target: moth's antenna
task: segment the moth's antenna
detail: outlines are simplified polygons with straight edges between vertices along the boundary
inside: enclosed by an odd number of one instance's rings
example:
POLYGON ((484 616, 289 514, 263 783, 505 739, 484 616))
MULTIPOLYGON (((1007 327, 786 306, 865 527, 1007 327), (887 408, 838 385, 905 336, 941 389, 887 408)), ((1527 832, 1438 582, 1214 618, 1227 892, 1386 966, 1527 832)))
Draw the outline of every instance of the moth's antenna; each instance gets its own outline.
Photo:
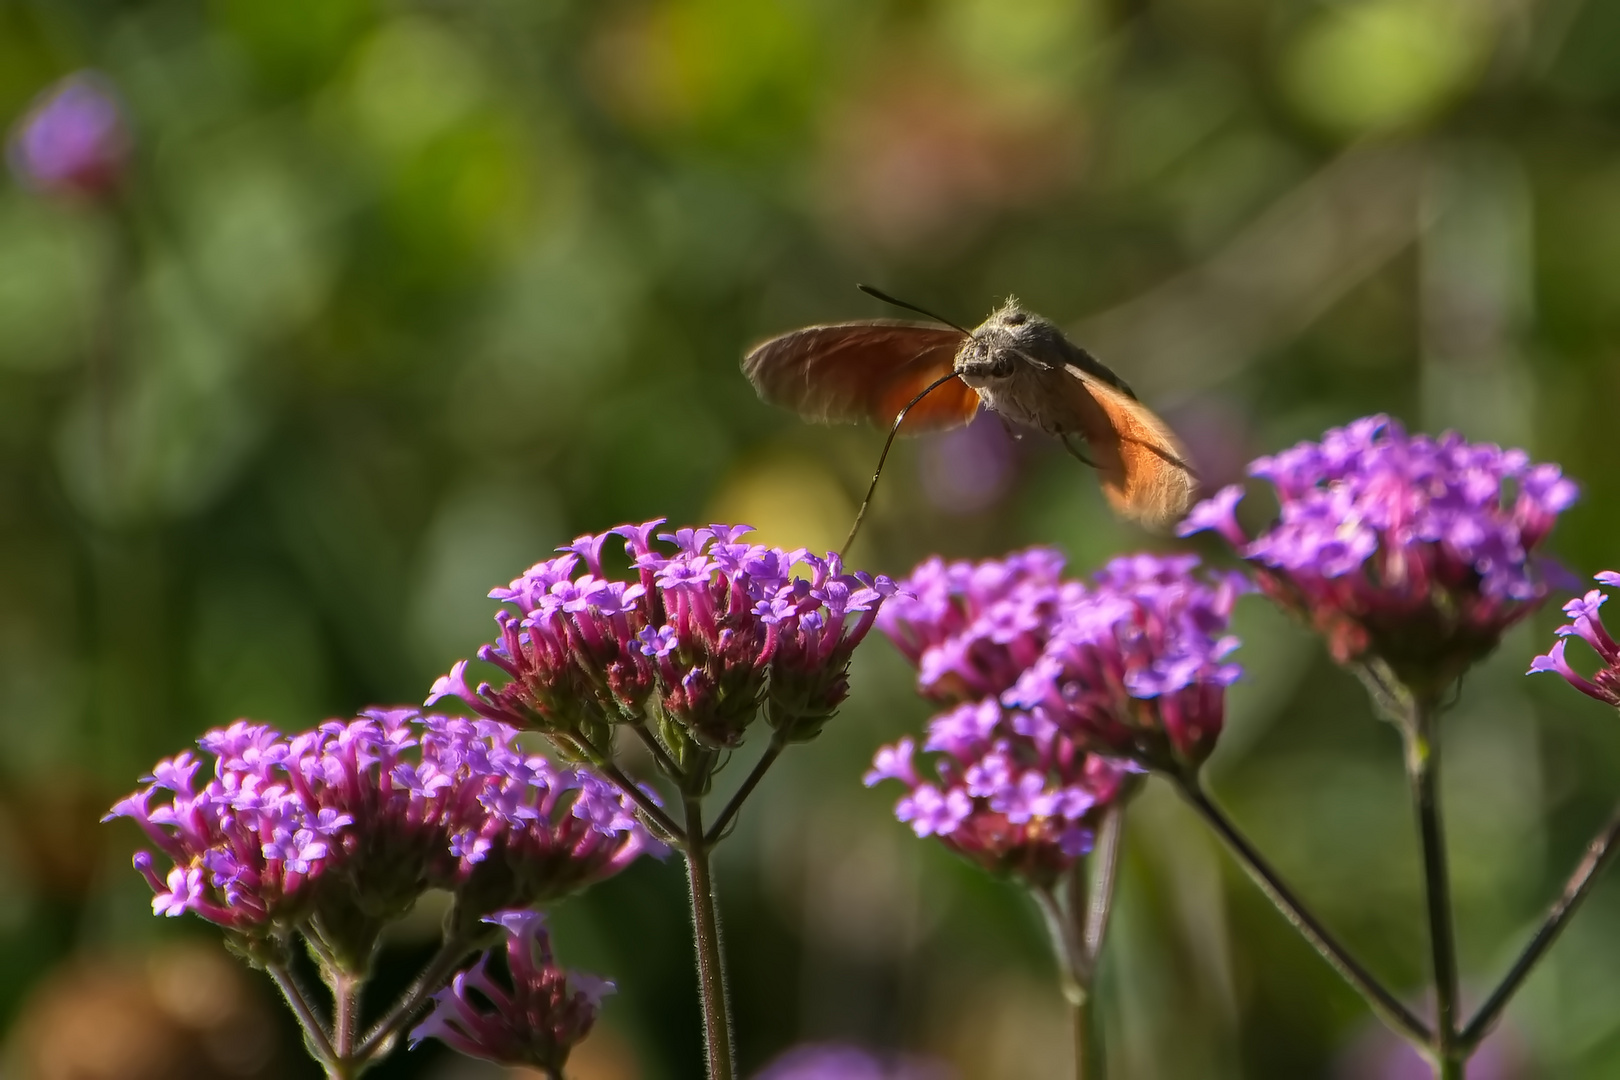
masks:
POLYGON ((957 330, 967 336, 972 336, 971 332, 952 321, 920 307, 892 296, 870 285, 864 284, 858 284, 857 289, 879 300, 897 307, 917 313, 957 330))
MULTIPOLYGON (((884 444, 871 482, 840 552, 841 557, 846 556, 855 538, 872 498, 888 454, 902 424, 910 410, 931 392, 958 375, 953 371, 938 378, 917 394, 899 411, 884 444)), ((884 298, 873 289, 872 294, 884 298)))

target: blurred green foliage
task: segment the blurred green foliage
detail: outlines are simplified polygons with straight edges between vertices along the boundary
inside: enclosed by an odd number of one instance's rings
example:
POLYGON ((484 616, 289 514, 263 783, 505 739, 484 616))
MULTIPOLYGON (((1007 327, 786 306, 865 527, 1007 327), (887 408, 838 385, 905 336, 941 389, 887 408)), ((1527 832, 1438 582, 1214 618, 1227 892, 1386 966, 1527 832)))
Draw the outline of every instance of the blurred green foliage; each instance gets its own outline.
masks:
MULTIPOLYGON (((126 830, 92 823, 153 761, 240 714, 295 728, 375 702, 410 701, 490 633, 488 590, 580 532, 647 517, 749 519, 769 541, 837 544, 880 442, 872 431, 814 429, 758 403, 736 366, 751 341, 808 322, 886 315, 851 286, 869 280, 971 324, 1009 293, 1068 325, 1182 430, 1212 480, 1231 479, 1247 458, 1372 410, 1522 445, 1581 479, 1587 495, 1553 540, 1579 574, 1620 564, 1615 404, 1620 400, 1620 6, 1595 0, 1117 0, 602 0, 275 0, 0 0, 0 121, 16 117, 53 77, 90 65, 123 92, 138 146, 124 191, 106 205, 65 204, 7 185, 0 193, 0 1015, 14 1016, 38 981, 73 953, 134 950, 199 927, 150 920, 126 830)), ((819 742, 787 756, 722 852, 720 868, 741 1054, 751 1068, 795 1040, 837 1037, 932 1051, 969 1079, 1058 1076, 1068 1060, 1061 1008, 1036 919, 1022 897, 911 837, 857 780, 873 747, 922 721, 902 663, 876 640, 859 660, 853 700, 819 742)), ((1153 787, 1133 810, 1119 917, 1103 975, 1115 1078, 1325 1077, 1369 1028, 1363 1012, 1165 791, 1153 787)), ((1396 739, 1310 637, 1254 600, 1240 619, 1251 678, 1238 688, 1213 783, 1262 846, 1375 969, 1422 993, 1420 896, 1396 739)), ((1501 970, 1620 786, 1620 733, 1598 705, 1520 671, 1548 639, 1552 618, 1520 631, 1469 681, 1450 719, 1449 801, 1465 982, 1479 992, 1501 970)), ((613 974, 622 986, 579 1078, 698 1076, 698 1021, 679 869, 649 863, 562 909, 558 934, 567 963, 613 974)), ((938 440, 907 445, 894 461, 854 561, 897 574, 925 553, 987 554, 1038 541, 1063 545, 1078 571, 1152 539, 1108 518, 1090 478, 1058 449, 1025 439, 1007 490, 968 514, 918 483, 938 440)), ((1612 1077, 1620 1060, 1620 891, 1604 885, 1508 1016, 1506 1042, 1529 1076, 1612 1077)), ((401 979, 433 929, 427 916, 384 962, 401 979)), ((453 1075, 427 1050, 398 1056, 388 1076, 453 1075)))

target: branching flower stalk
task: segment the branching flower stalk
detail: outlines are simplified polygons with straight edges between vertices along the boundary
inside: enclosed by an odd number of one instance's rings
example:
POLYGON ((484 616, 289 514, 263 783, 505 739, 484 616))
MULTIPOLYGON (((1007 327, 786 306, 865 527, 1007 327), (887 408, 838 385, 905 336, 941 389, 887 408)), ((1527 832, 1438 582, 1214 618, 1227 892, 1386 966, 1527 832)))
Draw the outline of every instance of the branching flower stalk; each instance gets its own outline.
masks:
MULTIPOLYGON (((1456 434, 1410 436, 1386 416, 1373 416, 1250 465, 1251 474, 1271 481, 1280 507, 1278 519, 1251 539, 1235 519, 1243 488, 1232 485, 1193 509, 1180 531, 1185 535, 1208 529, 1225 538, 1249 564, 1262 592, 1323 634, 1335 659, 1360 676, 1378 710, 1400 730, 1420 842, 1436 1011, 1434 1027, 1415 1026, 1352 966, 1335 965, 1398 1032, 1419 1046, 1443 1080, 1461 1079, 1472 1050, 1577 902, 1610 846, 1602 837, 1530 948, 1476 1020, 1464 1026, 1458 1013, 1455 935, 1441 804, 1439 703, 1467 669, 1494 649, 1505 630, 1537 609, 1550 593, 1545 564, 1534 555, 1560 514, 1576 500, 1577 490, 1555 464, 1531 464, 1524 452, 1468 442, 1456 434)), ((1611 643, 1591 618, 1602 601, 1592 595, 1565 608, 1577 622, 1564 633, 1582 635, 1612 664, 1611 643)), ((1584 691, 1608 700, 1600 687, 1569 672, 1561 642, 1531 670, 1557 670, 1584 691)), ((1286 893, 1267 889, 1274 901, 1287 908, 1286 893)))
POLYGON ((469 685, 465 660, 436 683, 428 703, 455 696, 483 717, 542 733, 564 756, 592 765, 636 805, 646 828, 682 853, 688 872, 710 1078, 732 1080, 735 1072, 711 854, 733 825, 743 804, 787 745, 814 739, 848 694, 848 664, 896 586, 885 577, 845 573, 839 557, 746 543, 749 526, 716 525, 656 534, 661 519, 579 538, 558 557, 540 563, 490 596, 511 606, 496 616, 500 636, 477 656, 506 676, 501 685, 469 685), (741 746, 760 715, 772 733, 760 759, 721 811, 710 821, 704 807, 718 767, 741 746), (621 730, 629 733, 667 784, 672 810, 626 772, 615 747, 621 730), (617 536, 629 562, 624 577, 612 577, 604 564, 604 547, 617 536))
POLYGON ((1015 879, 1027 889, 1047 921, 1065 995, 1075 1016, 1077 1077, 1103 1077, 1105 1060, 1094 1020, 1093 985, 1111 907, 1123 808, 1148 767, 1195 765, 1206 757, 1221 729, 1225 688, 1241 671, 1223 659, 1238 643, 1223 632, 1242 583, 1233 575, 1196 575, 1197 558, 1142 555, 1115 560, 1089 582, 1062 580, 1059 554, 1039 548, 975 564, 925 561, 881 614, 879 624, 916 666, 921 694, 951 707, 931 719, 923 752, 935 754, 932 780, 916 769, 917 742, 909 736, 879 751, 865 781, 899 780, 909 790, 896 805, 896 817, 988 870, 1015 879))

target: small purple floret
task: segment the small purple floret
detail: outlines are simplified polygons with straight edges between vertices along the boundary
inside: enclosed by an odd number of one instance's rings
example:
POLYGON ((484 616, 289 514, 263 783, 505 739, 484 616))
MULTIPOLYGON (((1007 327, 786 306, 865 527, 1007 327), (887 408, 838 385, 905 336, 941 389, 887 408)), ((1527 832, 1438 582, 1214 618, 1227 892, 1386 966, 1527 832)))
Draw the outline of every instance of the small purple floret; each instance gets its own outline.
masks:
MULTIPOLYGON (((1608 597, 1598 590, 1591 590, 1581 597, 1568 601, 1563 610, 1573 623, 1557 628, 1558 639, 1547 653, 1534 658, 1527 673, 1553 672, 1559 675, 1578 691, 1620 709, 1620 647, 1604 626, 1599 610, 1608 597), (1566 658, 1566 647, 1572 637, 1585 641, 1598 656, 1601 666, 1590 680, 1576 672, 1566 658)), ((1611 587, 1620 586, 1620 574, 1605 570, 1595 576, 1595 580, 1611 587)))
POLYGON ((508 1065, 538 1069, 541 1075, 560 1077, 571 1051, 593 1028, 605 996, 615 991, 614 983, 590 975, 563 971, 555 962, 542 914, 531 910, 502 911, 483 921, 497 925, 507 934, 506 955, 510 987, 494 979, 488 969, 490 953, 481 954, 472 967, 456 975, 449 986, 434 995, 432 1012, 409 1033, 412 1048, 426 1038, 437 1038, 464 1055, 508 1065))

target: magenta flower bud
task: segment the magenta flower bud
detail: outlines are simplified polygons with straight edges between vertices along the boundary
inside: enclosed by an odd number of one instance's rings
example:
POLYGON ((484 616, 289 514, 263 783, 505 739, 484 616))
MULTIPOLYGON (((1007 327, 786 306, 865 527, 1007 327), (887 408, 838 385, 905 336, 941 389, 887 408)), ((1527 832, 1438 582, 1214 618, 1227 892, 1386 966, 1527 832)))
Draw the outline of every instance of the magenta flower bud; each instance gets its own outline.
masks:
POLYGON ((1455 433, 1410 436, 1388 416, 1377 415, 1325 433, 1320 443, 1303 442, 1290 450, 1252 462, 1249 472, 1272 482, 1280 507, 1278 519, 1250 540, 1234 517, 1243 490, 1230 486, 1194 508, 1179 529, 1182 535, 1210 529, 1225 537, 1252 566, 1260 588, 1281 606, 1299 615, 1324 635, 1336 660, 1347 665, 1377 658, 1420 697, 1436 695, 1497 644, 1503 632, 1546 600, 1552 569, 1534 554, 1561 513, 1576 501, 1578 489, 1554 464, 1531 464, 1524 452, 1468 442, 1455 433))
POLYGON ((15 174, 24 185, 44 193, 91 197, 105 195, 118 185, 131 147, 123 111, 109 82, 94 72, 81 72, 65 78, 43 91, 13 127, 8 146, 8 159, 15 174))
MULTIPOLYGON (((1527 673, 1552 672, 1557 673, 1578 691, 1620 709, 1620 647, 1606 630, 1599 611, 1608 598, 1601 590, 1591 590, 1565 604, 1563 610, 1572 622, 1554 631, 1560 638, 1546 654, 1535 657, 1527 673), (1564 656, 1571 637, 1582 639, 1598 655, 1602 665, 1589 680, 1576 672, 1564 656)), ((1606 570, 1594 577, 1596 581, 1612 587, 1620 584, 1620 574, 1606 570)))
POLYGON ((555 962, 542 914, 529 909, 500 912, 484 921, 500 926, 507 936, 506 951, 510 988, 488 973, 489 953, 483 953, 471 968, 456 975, 449 986, 433 996, 433 1010, 409 1035, 412 1048, 426 1038, 437 1038, 462 1054, 506 1065, 535 1068, 545 1077, 558 1080, 571 1052, 595 1024, 604 996, 616 989, 611 982, 589 975, 563 971, 555 962))
POLYGON ((762 708, 784 739, 811 739, 847 695, 847 665, 895 586, 888 578, 846 574, 836 553, 821 559, 806 552, 746 543, 749 526, 717 525, 656 535, 671 551, 654 547, 656 521, 581 537, 563 550, 571 553, 539 564, 490 596, 517 609, 497 615, 500 637, 478 654, 509 677, 501 687, 468 684, 463 661, 435 684, 429 702, 455 695, 484 717, 540 731, 587 757, 605 746, 607 725, 651 719, 668 723, 704 747, 735 747, 762 708), (634 578, 622 581, 603 577, 602 547, 614 535, 624 538, 634 578), (792 567, 808 566, 809 578, 793 577, 792 567))

